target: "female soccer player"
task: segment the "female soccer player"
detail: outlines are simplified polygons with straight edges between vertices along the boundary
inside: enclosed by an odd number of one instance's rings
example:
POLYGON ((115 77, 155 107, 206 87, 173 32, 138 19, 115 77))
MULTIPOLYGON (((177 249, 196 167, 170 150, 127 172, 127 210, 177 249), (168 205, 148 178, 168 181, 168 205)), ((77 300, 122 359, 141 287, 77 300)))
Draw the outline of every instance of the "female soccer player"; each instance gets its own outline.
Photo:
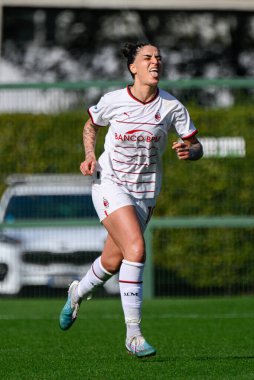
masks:
POLYGON ((162 170, 161 165, 161 156, 166 147, 168 131, 173 127, 181 139, 181 142, 174 142, 172 147, 180 160, 198 160, 203 156, 202 146, 195 136, 197 132, 185 107, 169 93, 158 88, 162 63, 159 49, 151 43, 141 43, 137 44, 127 44, 122 51, 127 60, 127 65, 134 82, 126 88, 108 93, 102 97, 97 105, 90 107, 88 111, 90 116, 84 127, 83 136, 85 152, 85 159, 80 166, 82 174, 93 176, 92 195, 95 208, 102 223, 109 233, 101 256, 97 258, 81 282, 75 281, 69 287, 67 301, 60 315, 60 327, 65 331, 74 323, 82 299, 89 297, 94 288, 105 283, 114 274, 119 272, 119 282, 122 305, 127 329, 125 344, 128 352, 138 357, 155 355, 156 351, 144 338, 141 331, 142 281, 145 259, 144 231, 151 217, 161 185, 162 170), (96 135, 99 129, 108 126, 103 154, 96 161, 95 150, 96 135))

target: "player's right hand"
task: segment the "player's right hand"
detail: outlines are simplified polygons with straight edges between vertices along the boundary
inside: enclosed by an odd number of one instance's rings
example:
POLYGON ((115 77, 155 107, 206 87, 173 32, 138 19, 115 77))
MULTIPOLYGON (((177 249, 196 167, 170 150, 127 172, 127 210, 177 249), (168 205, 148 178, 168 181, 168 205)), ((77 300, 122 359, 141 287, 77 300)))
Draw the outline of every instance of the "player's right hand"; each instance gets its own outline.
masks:
POLYGON ((89 154, 86 158, 80 165, 80 170, 82 174, 86 176, 89 175, 91 176, 94 173, 96 165, 96 158, 94 154, 89 154))

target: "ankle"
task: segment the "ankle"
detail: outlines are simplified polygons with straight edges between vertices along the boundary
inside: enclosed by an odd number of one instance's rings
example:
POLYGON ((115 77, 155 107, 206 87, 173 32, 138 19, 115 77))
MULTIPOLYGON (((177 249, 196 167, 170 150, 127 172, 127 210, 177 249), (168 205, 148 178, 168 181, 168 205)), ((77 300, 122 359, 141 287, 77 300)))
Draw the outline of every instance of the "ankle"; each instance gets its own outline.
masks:
POLYGON ((142 335, 140 327, 140 323, 127 323, 126 326, 127 330, 126 331, 126 335, 127 339, 128 339, 134 336, 140 336, 142 335))
POLYGON ((73 293, 73 301, 76 303, 80 303, 82 301, 82 297, 80 297, 78 289, 79 288, 79 284, 75 289, 73 293))

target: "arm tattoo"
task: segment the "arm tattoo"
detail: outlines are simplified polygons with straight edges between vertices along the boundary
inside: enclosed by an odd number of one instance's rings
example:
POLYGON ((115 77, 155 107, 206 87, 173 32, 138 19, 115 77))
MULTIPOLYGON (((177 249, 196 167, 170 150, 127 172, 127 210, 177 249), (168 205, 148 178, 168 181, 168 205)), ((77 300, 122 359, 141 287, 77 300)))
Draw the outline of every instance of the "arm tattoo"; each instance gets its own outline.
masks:
POLYGON ((97 135, 99 127, 92 124, 91 123, 89 120, 85 125, 83 131, 83 141, 86 154, 91 153, 91 152, 94 153, 95 146, 96 140, 97 135))

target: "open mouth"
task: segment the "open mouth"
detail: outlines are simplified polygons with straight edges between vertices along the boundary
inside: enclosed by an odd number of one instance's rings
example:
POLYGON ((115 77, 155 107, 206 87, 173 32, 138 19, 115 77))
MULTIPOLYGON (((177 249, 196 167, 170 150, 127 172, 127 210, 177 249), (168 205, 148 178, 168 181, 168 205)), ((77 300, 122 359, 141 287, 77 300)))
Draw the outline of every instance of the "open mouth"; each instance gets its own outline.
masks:
POLYGON ((149 71, 152 77, 157 79, 159 76, 159 70, 157 69, 152 69, 149 71))

